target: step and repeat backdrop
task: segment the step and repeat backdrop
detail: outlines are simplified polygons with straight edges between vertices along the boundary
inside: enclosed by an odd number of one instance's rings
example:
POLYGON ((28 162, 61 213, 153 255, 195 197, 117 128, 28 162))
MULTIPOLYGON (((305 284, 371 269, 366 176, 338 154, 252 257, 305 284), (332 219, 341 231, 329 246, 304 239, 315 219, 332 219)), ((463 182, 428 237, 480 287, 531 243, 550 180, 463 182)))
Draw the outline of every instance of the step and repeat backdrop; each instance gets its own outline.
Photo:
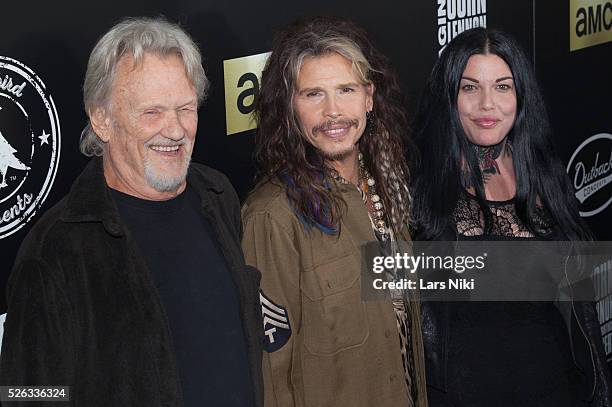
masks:
MULTIPOLYGON (((140 1, 108 0, 78 5, 49 2, 37 5, 26 2, 7 2, 2 5, 0 32, 0 315, 6 311, 4 288, 20 243, 41 214, 64 196, 88 160, 78 153, 78 138, 86 122, 82 101, 82 82, 89 53, 99 37, 114 24, 127 16, 166 16, 169 20, 180 23, 199 43, 204 57, 204 66, 212 83, 210 94, 201 111, 194 160, 205 163, 226 173, 243 199, 253 183, 252 149, 254 124, 250 116, 259 87, 259 79, 276 29, 302 16, 328 14, 347 17, 362 25, 392 62, 400 75, 409 113, 414 111, 423 85, 440 51, 459 33, 471 27, 482 26, 504 30, 514 35, 530 55, 546 99, 555 132, 555 140, 575 189, 581 212, 600 240, 612 240, 612 48, 612 0, 561 0, 553 2, 533 0, 417 0, 408 1, 312 0, 302 2, 229 0, 224 2, 207 0, 140 1)), ((611 260, 596 269, 599 309, 607 352, 612 354, 612 264, 611 260)))

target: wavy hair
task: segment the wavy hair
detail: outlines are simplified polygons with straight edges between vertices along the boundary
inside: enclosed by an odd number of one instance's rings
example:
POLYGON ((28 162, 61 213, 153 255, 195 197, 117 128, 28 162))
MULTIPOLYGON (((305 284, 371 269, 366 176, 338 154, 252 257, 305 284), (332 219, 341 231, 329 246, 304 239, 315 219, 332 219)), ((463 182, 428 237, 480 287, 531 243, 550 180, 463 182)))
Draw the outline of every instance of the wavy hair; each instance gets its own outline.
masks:
MULTIPOLYGON (((177 25, 169 22, 162 17, 152 18, 141 17, 137 18, 127 18, 114 26, 102 36, 93 49, 89 58, 83 88, 85 110, 89 116, 97 107, 110 108, 110 96, 118 64, 123 56, 130 55, 136 64, 140 64, 146 53, 151 53, 164 56, 169 55, 179 55, 183 62, 187 76, 194 86, 199 104, 204 100, 209 83, 201 63, 201 55, 198 47, 188 34, 177 25)), ((93 130, 89 122, 82 132, 80 140, 80 152, 87 156, 99 156, 103 154, 104 144, 93 130)))
POLYGON ((267 181, 278 182, 285 188, 287 197, 296 214, 308 229, 314 227, 328 234, 337 233, 345 203, 339 194, 330 187, 329 179, 330 169, 326 164, 323 154, 309 142, 304 136, 293 108, 293 98, 300 69, 305 58, 322 56, 336 53, 351 61, 354 70, 364 84, 374 84, 373 109, 358 145, 366 164, 375 180, 378 193, 388 214, 389 224, 397 235, 408 223, 410 198, 408 190, 408 169, 406 161, 408 126, 397 76, 390 67, 387 58, 375 48, 364 30, 349 21, 330 17, 315 17, 298 21, 278 33, 274 38, 272 52, 263 71, 260 90, 255 106, 255 114, 258 124, 256 136, 255 159, 258 171, 256 177, 259 183, 267 181))
POLYGON ((546 109, 530 63, 521 48, 513 38, 503 32, 476 27, 460 34, 443 50, 431 73, 421 98, 414 125, 416 144, 423 159, 414 167, 413 210, 414 227, 422 239, 436 239, 450 224, 451 216, 457 204, 463 183, 461 170, 463 159, 468 167, 468 182, 475 187, 476 196, 485 219, 485 225, 490 223, 490 211, 486 210, 483 179, 475 151, 471 146, 461 125, 457 109, 457 101, 461 77, 471 55, 496 55, 505 61, 512 73, 516 91, 517 109, 515 123, 506 138, 511 142, 516 182, 515 208, 520 219, 534 235, 540 236, 536 220, 536 210, 539 200, 551 217, 555 227, 561 231, 567 240, 591 240, 591 234, 579 215, 577 204, 563 166, 555 150, 546 109))

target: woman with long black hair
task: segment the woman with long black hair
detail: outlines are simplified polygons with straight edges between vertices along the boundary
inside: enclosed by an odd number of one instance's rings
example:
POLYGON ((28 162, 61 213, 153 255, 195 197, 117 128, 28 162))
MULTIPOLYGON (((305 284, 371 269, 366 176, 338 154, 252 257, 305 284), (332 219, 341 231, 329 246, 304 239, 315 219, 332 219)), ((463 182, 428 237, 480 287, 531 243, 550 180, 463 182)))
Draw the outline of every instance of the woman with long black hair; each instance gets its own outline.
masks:
MULTIPOLYGON (((477 28, 461 33, 444 49, 432 72, 421 100, 414 127, 421 158, 413 170, 413 222, 416 240, 592 240, 592 235, 581 219, 564 168, 555 152, 545 107, 528 59, 515 41, 503 32, 477 28)), ((552 302, 424 302, 422 307, 429 406, 610 406, 610 380, 603 352, 597 315, 592 302, 576 302, 572 303, 572 316, 567 322, 552 302)))

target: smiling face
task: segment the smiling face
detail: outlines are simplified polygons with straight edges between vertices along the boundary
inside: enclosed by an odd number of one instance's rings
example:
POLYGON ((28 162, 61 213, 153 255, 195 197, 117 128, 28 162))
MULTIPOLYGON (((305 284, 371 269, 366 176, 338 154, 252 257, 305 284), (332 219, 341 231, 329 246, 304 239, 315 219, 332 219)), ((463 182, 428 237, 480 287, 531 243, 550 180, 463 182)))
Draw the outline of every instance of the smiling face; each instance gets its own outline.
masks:
POLYGON ((301 67, 297 81, 297 87, 293 100, 293 106, 304 137, 316 148, 322 153, 327 161, 356 162, 357 149, 356 145, 363 133, 366 126, 366 112, 372 110, 373 104, 373 86, 364 84, 358 73, 353 68, 351 61, 336 53, 306 58, 301 67))
POLYGON ((118 63, 116 75, 111 92, 110 112, 99 108, 91 115, 92 123, 97 134, 105 142, 104 159, 104 172, 107 183, 111 188, 143 199, 158 200, 170 199, 184 190, 186 183, 186 176, 194 143, 198 120, 196 91, 186 74, 181 58, 175 55, 165 56, 145 54, 141 64, 135 66, 131 57, 123 57, 118 63))
POLYGON ((474 144, 483 147, 496 145, 503 141, 513 126, 516 115, 517 104, 515 87, 511 71, 505 61, 496 55, 490 54, 484 55, 478 54, 470 57, 461 78, 457 102, 457 108, 463 129, 469 141, 474 144))

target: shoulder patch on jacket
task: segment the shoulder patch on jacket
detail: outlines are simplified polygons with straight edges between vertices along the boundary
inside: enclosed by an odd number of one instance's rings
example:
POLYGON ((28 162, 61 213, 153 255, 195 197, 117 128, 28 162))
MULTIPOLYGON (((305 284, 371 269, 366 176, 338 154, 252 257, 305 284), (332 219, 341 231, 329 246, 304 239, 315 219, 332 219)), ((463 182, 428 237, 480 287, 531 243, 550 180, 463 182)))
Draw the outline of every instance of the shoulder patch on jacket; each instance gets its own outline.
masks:
POLYGON ((260 291, 260 300, 262 312, 265 335, 264 342, 264 349, 270 353, 278 350, 287 343, 291 335, 291 329, 286 308, 274 303, 260 291))

